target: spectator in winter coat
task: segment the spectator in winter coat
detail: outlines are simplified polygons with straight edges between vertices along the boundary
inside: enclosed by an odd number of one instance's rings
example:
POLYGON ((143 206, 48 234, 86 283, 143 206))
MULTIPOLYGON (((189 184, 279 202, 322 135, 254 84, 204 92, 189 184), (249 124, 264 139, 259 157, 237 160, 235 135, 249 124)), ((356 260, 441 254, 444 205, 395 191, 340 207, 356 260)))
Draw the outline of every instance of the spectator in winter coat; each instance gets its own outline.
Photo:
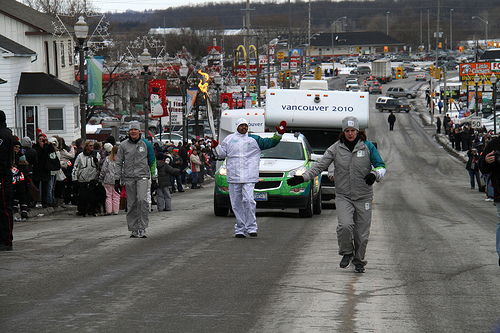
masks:
MULTIPOLYGON (((108 157, 106 157, 101 169, 99 177, 99 181, 103 184, 106 191, 106 205, 105 203, 106 214, 110 214, 117 215, 119 211, 119 207, 120 199, 119 193, 116 192, 114 188, 115 181, 114 177, 116 168, 116 155, 118 150, 118 146, 113 146, 110 153, 108 157)), ((111 143, 106 143, 105 146, 109 144, 111 143)))
POLYGON ((0 156, 3 156, 0 160, 0 186, 2 190, 0 193, 0 251, 12 251, 13 247, 13 222, 12 199, 12 176, 13 154, 14 139, 12 135, 12 131, 7 127, 5 111, 0 110, 0 156))
POLYGON ((467 165, 466 163, 466 168, 468 171, 470 178, 470 183, 471 189, 475 189, 475 178, 477 181, 479 191, 480 189, 480 184, 481 186, 479 171, 479 156, 478 152, 476 148, 474 148, 467 152, 468 158, 467 165))
POLYGON ((192 173, 192 189, 197 189, 201 188, 197 185, 198 183, 198 175, 199 175, 202 164, 198 155, 198 151, 195 149, 193 149, 191 154, 189 158, 190 158, 191 167, 192 173))
POLYGON ((37 163, 33 166, 33 170, 32 179, 35 185, 40 191, 41 199, 41 203, 43 208, 48 208, 48 198, 49 182, 51 178, 51 173, 47 166, 48 164, 49 155, 51 152, 55 152, 54 148, 48 141, 44 134, 37 134, 37 141, 33 147, 36 152, 37 156, 37 163))
POLYGON ((493 189, 493 200, 496 207, 497 215, 499 219, 496 229, 496 248, 497 254, 499 258, 499 266, 500 264, 500 190, 499 186, 500 182, 500 157, 497 152, 500 151, 500 137, 494 137, 486 146, 481 156, 479 161, 479 165, 480 171, 484 174, 490 174, 488 182, 492 183, 493 189))
MULTIPOLYGON (((77 152, 76 146, 67 146, 63 137, 58 137, 59 146, 58 147, 59 158, 62 171, 66 177, 64 184, 63 195, 64 199, 64 203, 67 205, 71 203, 72 199, 72 191, 73 185, 72 176, 73 164, 75 161, 76 150, 77 152)), ((73 200, 76 202, 76 199, 73 200)))
POLYGON ((176 183, 177 185, 177 190, 180 192, 184 192, 181 176, 184 169, 183 170, 183 165, 184 165, 183 161, 179 154, 179 149, 175 147, 172 151, 172 160, 170 164, 173 168, 179 169, 180 173, 178 174, 173 174, 171 175, 171 179, 172 193, 176 193, 176 183))
POLYGON ((170 191, 170 183, 171 175, 179 175, 181 171, 177 168, 174 168, 165 162, 165 155, 161 152, 159 152, 157 158, 157 164, 156 164, 158 176, 157 198, 157 207, 158 211, 171 211, 172 209, 170 191))
POLYGON ((90 215, 94 215, 94 207, 90 207, 90 203, 95 199, 90 197, 89 188, 90 182, 96 180, 98 176, 99 155, 93 152, 93 141, 86 141, 85 143, 83 152, 79 154, 75 161, 74 168, 72 173, 73 181, 78 181, 78 194, 77 215, 84 216, 88 213, 90 215))
POLYGON ((13 207, 14 211, 20 211, 21 217, 24 220, 28 218, 28 213, 27 199, 26 195, 27 185, 29 181, 28 168, 28 162, 26 161, 26 157, 21 149, 21 144, 17 140, 14 144, 14 156, 12 172, 13 174, 13 207))

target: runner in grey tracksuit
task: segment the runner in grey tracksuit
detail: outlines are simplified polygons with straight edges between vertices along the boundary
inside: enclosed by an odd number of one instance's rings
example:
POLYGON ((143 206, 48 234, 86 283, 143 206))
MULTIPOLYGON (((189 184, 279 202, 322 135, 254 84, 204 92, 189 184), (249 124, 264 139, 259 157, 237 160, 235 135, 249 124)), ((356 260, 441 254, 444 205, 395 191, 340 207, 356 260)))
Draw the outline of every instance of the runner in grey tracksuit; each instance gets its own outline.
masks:
POLYGON ((373 190, 372 185, 375 181, 379 181, 385 174, 385 165, 376 148, 371 142, 367 141, 364 132, 359 132, 358 121, 355 117, 346 117, 343 121, 343 133, 341 139, 328 148, 325 152, 321 160, 316 163, 306 172, 302 175, 289 179, 288 183, 292 186, 312 179, 329 167, 333 161, 334 167, 334 177, 336 189, 336 202, 338 217, 337 233, 339 248, 339 254, 343 256, 340 267, 347 268, 352 259, 356 272, 362 273, 366 264, 365 254, 370 231, 372 208, 373 190))
MULTIPOLYGON (((129 139, 123 141, 120 145, 117 154, 115 172, 115 190, 119 193, 121 188, 121 184, 124 183, 127 194, 127 216, 128 230, 132 232, 130 237, 135 238, 146 238, 146 229, 149 223, 151 179, 156 177, 156 160, 153 146, 149 141, 141 137, 139 123, 136 121, 132 121, 129 126, 129 139)), ((152 182, 156 182, 155 178, 152 182)))

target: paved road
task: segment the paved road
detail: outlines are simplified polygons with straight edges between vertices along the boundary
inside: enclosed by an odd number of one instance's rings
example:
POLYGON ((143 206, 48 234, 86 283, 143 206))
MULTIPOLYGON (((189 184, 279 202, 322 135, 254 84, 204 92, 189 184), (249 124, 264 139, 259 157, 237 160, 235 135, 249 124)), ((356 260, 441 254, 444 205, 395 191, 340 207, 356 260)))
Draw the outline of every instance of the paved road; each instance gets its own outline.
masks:
POLYGON ((310 219, 301 219, 295 210, 268 210, 258 212, 259 235, 257 239, 233 239, 234 217, 218 218, 212 214, 213 185, 174 196, 173 212, 152 213, 148 239, 129 239, 123 214, 109 217, 77 217, 64 212, 25 222, 16 222, 14 251, 0 254, 0 321, 4 330, 10 332, 490 332, 500 318, 500 276, 495 247, 495 208, 484 200, 484 194, 470 190, 463 162, 450 155, 431 138, 433 128, 423 128, 417 114, 400 113, 393 133, 388 131, 387 114, 372 110, 369 137, 377 142, 388 167, 387 177, 375 187, 374 213, 365 275, 339 268, 335 233, 336 210, 328 209, 310 219))

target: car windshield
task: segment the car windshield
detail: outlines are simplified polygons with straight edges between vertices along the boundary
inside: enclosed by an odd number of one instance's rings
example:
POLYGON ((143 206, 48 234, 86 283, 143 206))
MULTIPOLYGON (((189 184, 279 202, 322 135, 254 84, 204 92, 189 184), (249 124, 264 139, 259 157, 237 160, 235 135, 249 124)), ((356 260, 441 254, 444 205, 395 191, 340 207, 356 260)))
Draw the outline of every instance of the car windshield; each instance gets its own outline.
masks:
POLYGON ((404 104, 403 100, 399 99, 398 98, 395 102, 399 104, 404 104))
POLYGON ((289 142, 283 141, 276 146, 270 149, 264 150, 261 153, 261 158, 269 158, 288 159, 301 160, 305 160, 303 145, 299 142, 289 142))

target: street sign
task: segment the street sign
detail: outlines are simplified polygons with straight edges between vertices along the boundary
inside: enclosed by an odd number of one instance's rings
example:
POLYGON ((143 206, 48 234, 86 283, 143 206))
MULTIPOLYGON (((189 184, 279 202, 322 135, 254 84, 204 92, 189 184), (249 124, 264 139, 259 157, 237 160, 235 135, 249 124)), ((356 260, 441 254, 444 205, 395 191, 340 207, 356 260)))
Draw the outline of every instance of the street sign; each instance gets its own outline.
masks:
POLYGON ((482 127, 482 122, 480 117, 471 117, 471 127, 477 129, 482 127))
POLYGON ((182 112, 171 112, 170 114, 171 120, 171 124, 174 125, 181 125, 183 124, 182 120, 182 112))

